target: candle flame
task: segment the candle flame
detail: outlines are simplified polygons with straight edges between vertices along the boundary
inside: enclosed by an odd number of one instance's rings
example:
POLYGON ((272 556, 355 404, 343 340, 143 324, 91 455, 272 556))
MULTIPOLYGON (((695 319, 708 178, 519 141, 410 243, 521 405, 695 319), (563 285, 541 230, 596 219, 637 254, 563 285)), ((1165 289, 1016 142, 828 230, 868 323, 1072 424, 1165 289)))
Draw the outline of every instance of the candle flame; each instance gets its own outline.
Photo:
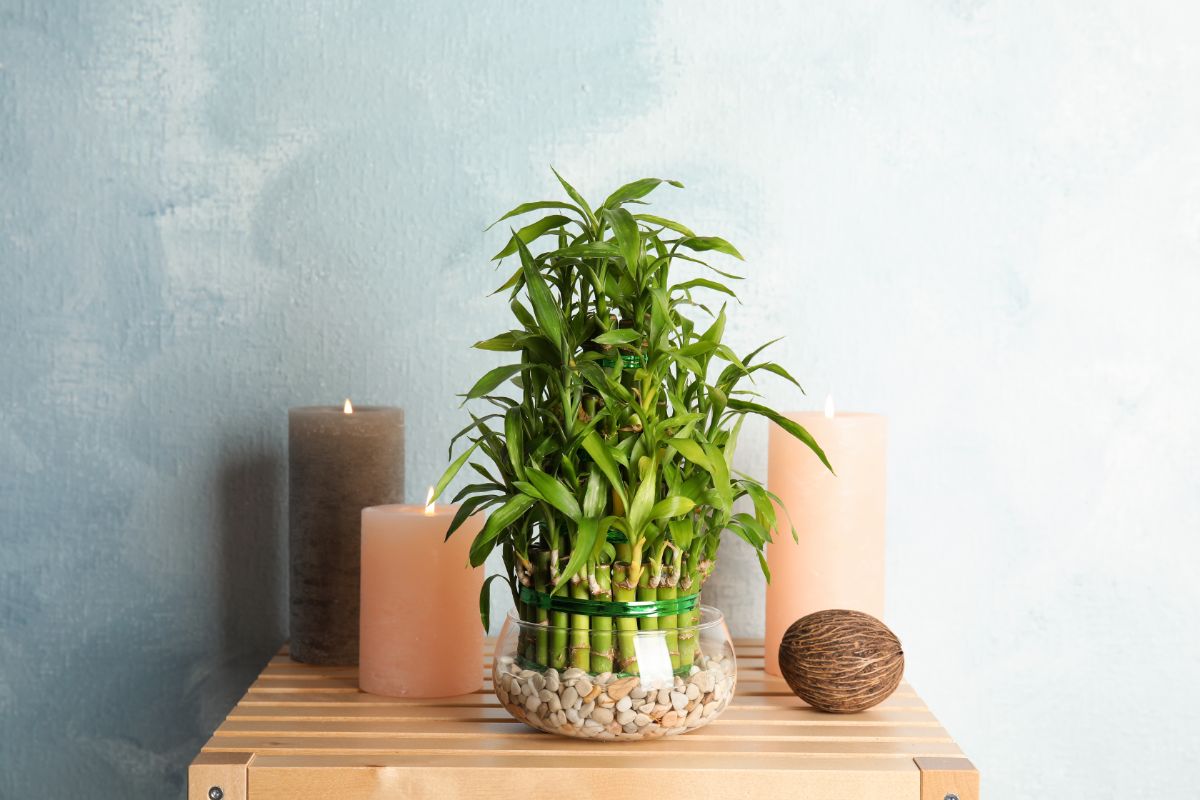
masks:
POLYGON ((436 505, 434 502, 434 487, 430 486, 427 494, 424 513, 427 515, 432 515, 435 513, 436 505))
POLYGON ((352 414, 354 410, 350 399, 346 398, 344 402, 343 409, 343 413, 348 415, 352 414))
POLYGON ((831 392, 827 397, 825 401, 824 413, 826 417, 832 419, 835 415, 835 407, 831 392))

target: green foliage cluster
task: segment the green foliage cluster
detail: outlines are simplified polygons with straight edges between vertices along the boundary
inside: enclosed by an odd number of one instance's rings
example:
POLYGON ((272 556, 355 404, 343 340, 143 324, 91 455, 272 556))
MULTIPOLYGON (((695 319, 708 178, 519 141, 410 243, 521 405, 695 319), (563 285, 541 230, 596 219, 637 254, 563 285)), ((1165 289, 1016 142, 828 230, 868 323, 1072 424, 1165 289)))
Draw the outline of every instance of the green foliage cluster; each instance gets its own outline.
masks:
POLYGON ((741 260, 735 247, 720 237, 697 235, 684 224, 644 212, 644 198, 663 183, 681 187, 678 182, 647 178, 620 187, 595 208, 556 172, 567 198, 525 203, 509 211, 498 222, 537 211, 550 212, 515 231, 495 260, 517 257, 516 268, 496 293, 507 294, 515 326, 474 346, 510 355, 509 363, 486 372, 464 396, 488 404, 450 443, 468 443, 439 480, 437 494, 467 465, 482 479, 465 487, 454 500, 462 503, 448 536, 470 515, 489 511, 486 522, 470 547, 471 564, 480 565, 495 548, 501 548, 509 582, 523 618, 537 618, 538 610, 518 601, 522 584, 552 593, 604 598, 641 587, 661 594, 696 592, 712 570, 720 535, 727 529, 753 546, 766 570, 763 549, 778 527, 772 495, 759 481, 733 471, 732 460, 742 422, 750 413, 772 420, 806 443, 828 467, 825 455, 807 431, 759 402, 750 385, 765 372, 800 386, 782 365, 759 359, 767 344, 741 357, 725 344, 726 308, 710 309, 703 297, 736 297, 729 283, 740 278, 707 262, 715 253, 741 260), (690 264, 705 277, 677 278, 677 269, 690 264), (735 512, 735 501, 749 497, 752 512, 735 512), (712 320, 700 328, 689 315, 699 311, 712 320), (519 389, 512 398, 500 392, 509 380, 519 389))

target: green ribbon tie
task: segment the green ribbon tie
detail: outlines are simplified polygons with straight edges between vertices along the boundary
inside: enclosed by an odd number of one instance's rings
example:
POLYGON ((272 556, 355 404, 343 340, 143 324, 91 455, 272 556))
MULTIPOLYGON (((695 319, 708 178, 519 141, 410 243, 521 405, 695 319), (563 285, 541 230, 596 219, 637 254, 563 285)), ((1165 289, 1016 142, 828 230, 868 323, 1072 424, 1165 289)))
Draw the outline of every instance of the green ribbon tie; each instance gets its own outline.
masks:
POLYGON ((700 594, 696 593, 663 600, 619 602, 588 600, 548 594, 537 591, 522 585, 519 595, 522 601, 541 609, 591 616, 608 617, 654 617, 675 615, 695 609, 699 602, 700 594))

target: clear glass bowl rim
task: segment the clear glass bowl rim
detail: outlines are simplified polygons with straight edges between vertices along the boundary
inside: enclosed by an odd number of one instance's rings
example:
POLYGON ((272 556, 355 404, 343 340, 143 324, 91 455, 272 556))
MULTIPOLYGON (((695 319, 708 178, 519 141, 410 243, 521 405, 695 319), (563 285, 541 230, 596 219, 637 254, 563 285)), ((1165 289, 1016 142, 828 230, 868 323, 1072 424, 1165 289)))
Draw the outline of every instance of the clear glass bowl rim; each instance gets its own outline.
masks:
MULTIPOLYGON (((681 625, 651 630, 641 630, 621 632, 619 633, 638 635, 652 635, 665 631, 685 630, 690 631, 705 632, 724 625, 725 620, 722 612, 715 607, 702 604, 698 607, 700 611, 700 622, 694 625, 681 625)), ((515 609, 510 609, 506 616, 506 622, 531 632, 541 632, 555 630, 574 632, 582 630, 571 626, 558 626, 522 620, 517 616, 515 609)), ((614 636, 620 632, 614 625, 613 632, 614 636)), ((635 620, 641 619, 637 617, 630 617, 635 620)))

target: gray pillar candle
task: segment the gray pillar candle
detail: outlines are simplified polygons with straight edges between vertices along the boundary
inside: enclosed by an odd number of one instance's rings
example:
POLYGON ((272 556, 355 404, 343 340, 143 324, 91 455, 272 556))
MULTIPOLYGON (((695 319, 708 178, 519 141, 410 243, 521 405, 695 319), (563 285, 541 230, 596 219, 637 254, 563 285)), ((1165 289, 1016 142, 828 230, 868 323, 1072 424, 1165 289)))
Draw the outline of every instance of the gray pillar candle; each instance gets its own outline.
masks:
POLYGON ((306 407, 289 409, 290 655, 300 662, 330 665, 350 665, 358 662, 360 584, 361 512, 364 507, 404 502, 404 410, 393 407, 354 407, 351 411, 348 400, 345 407, 306 407))

